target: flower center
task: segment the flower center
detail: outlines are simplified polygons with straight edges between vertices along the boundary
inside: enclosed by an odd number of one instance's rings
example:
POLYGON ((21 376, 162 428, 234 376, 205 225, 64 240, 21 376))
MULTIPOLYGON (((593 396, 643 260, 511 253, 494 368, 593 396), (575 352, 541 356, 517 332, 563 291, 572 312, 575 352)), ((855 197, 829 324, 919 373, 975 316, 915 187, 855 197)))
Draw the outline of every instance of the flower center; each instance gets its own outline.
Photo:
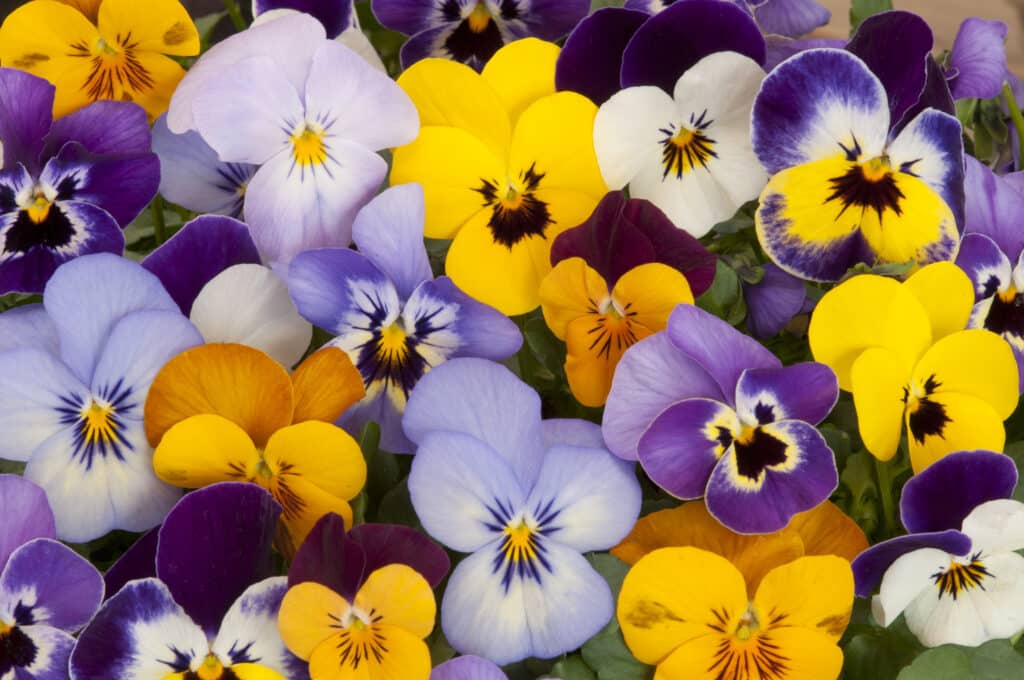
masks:
POLYGON ((544 238, 547 226, 554 223, 546 203, 536 197, 535 193, 539 187, 545 175, 536 171, 534 163, 527 170, 521 173, 519 183, 508 178, 504 182, 481 179, 481 186, 473 190, 483 195, 485 207, 491 207, 492 215, 488 225, 491 231, 494 242, 506 246, 510 250, 518 243, 533 236, 544 238))
POLYGON ((507 526, 504 530, 505 539, 502 548, 507 560, 518 562, 535 559, 537 554, 537 547, 535 543, 535 532, 527 524, 525 520, 520 520, 519 524, 507 526))
POLYGON ((37 188, 34 193, 31 202, 24 209, 29 219, 35 224, 40 224, 46 221, 49 216, 51 207, 53 203, 41 188, 37 188))
POLYGON ((880 222, 888 209, 898 215, 902 214, 901 200, 905 198, 896 181, 894 172, 887 156, 880 156, 863 163, 851 162, 844 174, 829 180, 833 192, 825 202, 838 201, 841 205, 839 216, 851 207, 875 211, 880 222))
POLYGON ((92 46, 83 41, 71 45, 70 56, 83 59, 89 62, 85 81, 82 88, 92 100, 106 99, 132 100, 135 95, 144 94, 153 88, 155 83, 151 73, 142 65, 136 54, 139 43, 133 41, 129 32, 123 37, 119 35, 114 42, 100 37, 92 46))
POLYGON ((1024 350, 1024 295, 1011 283, 1003 290, 997 291, 992 300, 983 323, 984 328, 1001 335, 1018 351, 1024 350))
POLYGON ((782 465, 788 460, 788 444, 764 430, 761 426, 744 425, 737 436, 724 427, 718 427, 719 436, 718 441, 725 450, 731 445, 735 447, 737 473, 755 484, 762 483, 765 468, 782 465))
POLYGON ((910 433, 919 443, 923 443, 927 436, 942 436, 945 425, 952 421, 946 413, 943 405, 931 399, 931 396, 941 385, 932 374, 921 384, 912 383, 904 388, 903 399, 907 416, 910 433))
POLYGON ((487 7, 485 2, 481 0, 476 5, 468 16, 466 21, 471 31, 478 34, 482 33, 486 30, 492 19, 490 12, 487 7))
POLYGON ((225 670, 219 659, 211 652, 205 658, 203 662, 196 672, 197 680, 221 680, 224 675, 225 670))
POLYGON ((304 167, 323 164, 328 158, 326 147, 324 143, 325 134, 323 128, 304 122, 290 137, 293 148, 292 151, 293 157, 297 165, 304 167))
POLYGON ((381 616, 375 615, 373 610, 368 616, 352 609, 343 625, 343 630, 339 633, 338 652, 341 665, 349 665, 354 669, 358 669, 360 665, 373 657, 376 663, 380 664, 388 650, 386 638, 375 624, 380 621, 381 616))
POLYGON ((982 553, 978 552, 971 556, 968 561, 962 562, 954 558, 946 570, 940 570, 931 576, 938 590, 938 599, 942 598, 944 594, 952 596, 955 601, 959 594, 974 588, 985 590, 983 582, 992 576, 980 559, 982 553))
POLYGON ((661 140, 662 150, 663 180, 672 175, 678 180, 698 167, 706 168, 712 158, 718 158, 714 148, 716 141, 707 136, 706 131, 713 121, 707 118, 706 110, 698 116, 691 114, 689 124, 677 127, 670 123, 668 127, 659 130, 665 137, 661 140))
POLYGON ((134 450, 126 435, 126 426, 122 418, 122 411, 134 407, 127 401, 133 392, 119 383, 113 388, 100 390, 99 397, 89 397, 83 401, 70 397, 62 397, 62 406, 57 409, 62 424, 74 426, 72 459, 76 459, 90 470, 94 456, 98 455, 102 456, 113 455, 119 460, 124 460, 125 450, 134 450))
POLYGON ((751 606, 741 617, 734 634, 735 638, 742 641, 746 641, 759 630, 759 622, 756 615, 751 606))
POLYGON ((588 349, 600 358, 617 361, 629 347, 650 334, 650 330, 634 321, 637 312, 631 310, 632 303, 621 305, 610 296, 602 303, 590 309, 590 313, 594 315, 593 325, 588 331, 590 342, 588 349))
POLYGON ((38 650, 34 642, 17 625, 10 625, 0 620, 0 677, 6 677, 14 668, 26 668, 34 663, 38 654, 38 650))

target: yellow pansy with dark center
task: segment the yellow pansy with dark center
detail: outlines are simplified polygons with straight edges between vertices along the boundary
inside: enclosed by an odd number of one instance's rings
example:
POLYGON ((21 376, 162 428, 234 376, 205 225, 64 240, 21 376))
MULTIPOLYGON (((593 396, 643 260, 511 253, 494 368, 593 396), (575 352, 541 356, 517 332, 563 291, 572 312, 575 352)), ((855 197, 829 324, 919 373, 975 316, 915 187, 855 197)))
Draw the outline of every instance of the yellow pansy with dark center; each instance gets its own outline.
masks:
POLYGON ((975 553, 965 562, 952 561, 947 569, 936 572, 931 577, 939 591, 938 595, 940 599, 945 595, 951 596, 955 601, 962 592, 976 588, 985 589, 984 581, 993 577, 981 559, 981 553, 975 553))
POLYGON ((662 147, 663 179, 673 176, 677 179, 682 179, 683 175, 693 171, 699 166, 705 169, 709 161, 719 155, 714 150, 715 140, 708 137, 704 131, 714 122, 707 117, 706 110, 697 117, 692 115, 688 125, 677 127, 673 124, 659 130, 666 137, 661 141, 662 147))
POLYGON ((521 241, 532 236, 545 237, 545 230, 552 221, 547 205, 536 197, 535 193, 545 175, 536 171, 536 165, 534 164, 520 174, 518 181, 507 180, 503 183, 482 179, 480 188, 474 189, 483 196, 485 205, 492 209, 492 215, 488 224, 495 242, 510 249, 521 241))
POLYGON ((922 385, 913 385, 903 388, 903 401, 906 406, 907 417, 910 433, 919 443, 923 443, 928 436, 942 437, 944 426, 952 420, 947 415, 943 405, 928 398, 942 385, 936 380, 934 375, 929 375, 922 385))
POLYGON ((829 180, 833 192, 825 201, 830 202, 839 202, 841 215, 850 208, 858 208, 862 210, 873 210, 881 221, 886 211, 891 211, 897 215, 901 215, 903 211, 901 201, 906 198, 897 183, 888 159, 883 156, 861 163, 851 163, 846 173, 829 180))

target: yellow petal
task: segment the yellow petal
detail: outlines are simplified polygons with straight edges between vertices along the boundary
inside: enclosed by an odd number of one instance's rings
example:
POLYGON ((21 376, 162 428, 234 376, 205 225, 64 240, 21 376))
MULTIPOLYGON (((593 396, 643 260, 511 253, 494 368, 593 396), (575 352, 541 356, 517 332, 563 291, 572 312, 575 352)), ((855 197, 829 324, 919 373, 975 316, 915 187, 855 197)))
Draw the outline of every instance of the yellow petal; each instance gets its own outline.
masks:
POLYGON ((422 640, 398 627, 381 625, 373 628, 374 633, 379 637, 377 649, 379 656, 367 648, 368 655, 359 657, 360 661, 356 663, 352 651, 343 659, 344 650, 351 650, 352 646, 343 634, 337 634, 316 648, 310 660, 310 680, 427 680, 431 670, 431 661, 428 647, 422 640))
POLYGON ((802 540, 805 555, 835 555, 851 561, 868 547, 868 542, 863 530, 835 504, 830 501, 826 501, 813 509, 794 516, 788 528, 796 531, 802 540))
POLYGON ((730 648, 729 635, 710 630, 708 633, 692 639, 681 645, 658 665, 653 680, 718 680, 725 677, 747 680, 746 676, 722 676, 722 667, 731 657, 726 655, 730 648))
POLYGON ((764 575, 773 568, 792 561, 804 554, 804 545, 799 534, 791 527, 766 535, 743 535, 732 532, 711 516, 703 501, 682 504, 676 508, 654 512, 639 519, 630 534, 610 552, 627 563, 634 564, 647 554, 660 548, 689 546, 712 552, 723 557, 742 573, 747 585, 747 592, 754 592, 764 575))
POLYGON ((982 449, 1000 452, 1005 446, 1005 431, 1002 418, 987 402, 968 394, 940 392, 928 397, 933 409, 940 409, 942 416, 940 420, 947 419, 936 428, 915 426, 910 407, 907 416, 909 452, 914 473, 919 473, 936 461, 951 453, 964 450, 982 449), (936 434, 925 434, 930 430, 939 429, 936 434))
POLYGON ((923 267, 912 275, 903 283, 904 287, 910 289, 927 313, 931 322, 933 342, 952 333, 966 328, 974 303, 974 292, 972 283, 964 271, 950 262, 940 262, 923 267))
POLYGON ((292 375, 295 405, 293 422, 316 420, 333 423, 345 410, 366 396, 362 377, 345 352, 335 347, 327 347, 314 353, 300 363, 292 375))
POLYGON ((605 280, 580 257, 573 257, 559 262, 541 283, 539 292, 545 321, 556 337, 564 341, 568 324, 578 318, 598 311, 609 295, 605 280))
POLYGON ((275 540, 275 545, 281 553, 292 557, 320 519, 329 513, 338 514, 342 519, 347 530, 353 526, 353 513, 350 504, 345 500, 328 493, 309 480, 296 476, 276 476, 268 480, 255 479, 281 504, 283 511, 275 540))
POLYGON ((271 669, 256 663, 244 663, 232 665, 230 669, 239 680, 285 680, 283 676, 271 669))
POLYGON ((854 580, 849 562, 839 557, 829 555, 802 557, 788 564, 775 568, 764 577, 754 598, 754 604, 762 625, 773 629, 777 626, 795 626, 818 631, 835 641, 839 639, 849 623, 854 597, 854 580))
POLYGON ((932 375, 937 383, 936 390, 945 393, 954 392, 974 396, 989 404, 1002 419, 1008 418, 1016 408, 1019 396, 1018 385, 1019 378, 1015 360, 1011 347, 1004 339, 992 332, 981 329, 970 329, 957 332, 947 336, 935 343, 921 358, 914 371, 914 381, 922 386, 932 375))
POLYGON ((200 36, 188 12, 178 0, 149 0, 142 2, 135 0, 103 0, 98 13, 98 24, 101 35, 110 42, 120 36, 131 35, 131 44, 137 52, 153 52, 176 56, 194 56, 200 52, 200 36))
POLYGON ((93 24, 97 21, 99 6, 103 0, 58 0, 61 2, 77 9, 89 19, 93 24))
POLYGON ((272 435, 267 444, 264 456, 273 474, 285 477, 300 477, 338 498, 348 500, 358 495, 366 481, 366 463, 358 444, 349 434, 335 425, 318 421, 307 421, 280 429, 272 435))
POLYGON ((145 53, 138 56, 138 60, 142 68, 146 70, 152 82, 151 86, 135 89, 124 89, 118 98, 129 99, 145 109, 151 121, 163 114, 168 108, 171 96, 185 74, 185 70, 172 58, 156 53, 145 53))
POLYGON ((373 610, 381 625, 395 626, 421 638, 427 637, 433 629, 436 615, 436 606, 433 591, 423 576, 409 566, 401 564, 391 564, 372 572, 357 593, 354 604, 357 609, 368 612, 373 610))
POLYGON ((243 345, 214 343, 187 350, 167 363, 157 375, 150 389, 145 407, 145 424, 147 437, 152 445, 156 446, 165 432, 174 424, 194 415, 205 413, 221 415, 240 426, 260 448, 275 431, 291 423, 293 412, 293 392, 291 379, 283 367, 263 352, 243 345))
POLYGON ((194 489, 225 481, 248 481, 252 479, 259 459, 256 448, 248 435, 234 423, 218 415, 202 414, 189 417, 168 429, 154 451, 153 464, 156 475, 164 481, 175 486, 194 489))
POLYGON ((787 678, 815 680, 835 680, 839 677, 843 663, 843 653, 836 643, 833 637, 814 630, 797 627, 782 627, 770 630, 762 637, 766 642, 779 650, 786 660, 787 678))
POLYGON ((589 407, 600 407, 606 402, 617 366, 626 350, 635 343, 652 334, 651 330, 642 325, 633 323, 632 319, 619 317, 611 313, 589 315, 575 319, 568 326, 566 337, 567 354, 565 368, 568 383, 575 398, 582 404, 589 407))
POLYGON ((746 612, 748 602, 744 579, 738 570, 727 560, 710 552, 690 547, 658 549, 643 558, 627 573, 618 600, 617 615, 626 643, 636 658, 645 663, 657 664, 682 644, 712 632, 711 624, 733 630, 742 615, 746 612))
POLYGON ((509 43, 497 51, 487 63, 482 72, 482 78, 497 94, 508 114, 509 119, 514 126, 523 111, 533 102, 544 96, 555 93, 555 65, 561 49, 556 44, 533 38, 526 38, 509 43))
POLYGON ((884 461, 891 459, 898 449, 903 424, 905 388, 910 376, 903 363, 895 353, 885 348, 875 347, 863 352, 853 365, 852 376, 852 389, 860 434, 866 448, 877 458, 884 461))
POLYGON ((663 330, 672 311, 680 303, 694 304, 694 297, 685 275, 673 267, 660 263, 649 263, 631 269, 619 278, 612 292, 617 307, 627 318, 653 331, 663 330))
MULTIPOLYGON (((477 139, 495 155, 503 159, 507 156, 511 135, 510 120, 500 96, 481 76, 468 66, 447 59, 429 58, 418 62, 403 72, 396 82, 410 97, 418 109, 421 127, 446 126, 460 129, 477 139)), ((391 180, 394 185, 409 180, 391 180)))
MULTIPOLYGON (((415 141, 394 151, 390 181, 392 185, 415 182, 423 186, 426 211, 425 234, 428 238, 451 239, 473 217, 481 214, 486 203, 482 191, 485 181, 493 182, 504 179, 507 173, 505 168, 506 156, 497 154, 478 138, 462 129, 424 125, 415 141)), ((407 73, 424 62, 420 62, 407 73)))
POLYGON ((278 626, 283 642, 293 654, 308 661, 318 646, 334 634, 340 621, 344 620, 350 609, 349 603, 334 591, 318 583, 312 582, 304 582, 289 588, 282 601, 278 616, 278 626))

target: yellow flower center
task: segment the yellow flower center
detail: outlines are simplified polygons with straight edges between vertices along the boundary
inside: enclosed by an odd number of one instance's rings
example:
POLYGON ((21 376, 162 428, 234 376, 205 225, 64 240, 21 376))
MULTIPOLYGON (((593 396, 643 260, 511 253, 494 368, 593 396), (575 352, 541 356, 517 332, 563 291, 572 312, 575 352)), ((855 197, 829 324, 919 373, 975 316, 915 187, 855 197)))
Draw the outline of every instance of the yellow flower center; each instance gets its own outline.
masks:
POLYGON ((932 575, 933 580, 939 591, 938 597, 942 599, 943 595, 950 595, 955 601, 962 592, 980 587, 984 590, 983 581, 992 576, 985 565, 980 559, 981 553, 975 553, 966 563, 951 560, 949 568, 932 575))
POLYGON ((304 167, 324 164, 327 159, 327 153, 324 141, 324 131, 321 127, 305 123, 292 134, 290 139, 293 146, 293 158, 299 166, 304 167))
POLYGON ((755 613, 751 607, 740 619, 739 623, 734 633, 735 638, 741 641, 748 641, 752 635, 756 634, 760 626, 755 613))
POLYGON ((1014 285, 1011 284, 1004 290, 998 293, 998 297, 1003 303, 1012 304, 1014 303, 1019 292, 1014 285))
POLYGON ((86 444, 95 444, 99 442, 108 443, 113 442, 116 436, 115 424, 113 420, 114 409, 109 405, 102 405, 94 400, 80 412, 81 432, 86 444))
POLYGON ((0 637, 4 636, 12 630, 13 630, 13 626, 9 625, 0 619, 0 637))
POLYGON ((532 560, 536 558, 536 551, 535 532, 524 520, 520 520, 518 524, 507 526, 504 530, 505 538, 502 549, 507 560, 518 562, 526 560, 532 560))
POLYGON ((69 56, 83 59, 88 61, 86 80, 81 88, 91 100, 109 99, 131 101, 136 95, 144 94, 153 89, 155 82, 153 76, 142 64, 138 57, 138 42, 131 42, 131 33, 124 36, 119 35, 113 40, 101 37, 91 45, 84 41, 72 44, 69 56))
POLYGON ((196 674, 199 680, 220 680, 224 674, 224 668, 219 659, 211 652, 205 658, 201 666, 197 669, 196 674))
POLYGON ((662 142, 663 181, 671 175, 678 179, 699 167, 706 167, 712 158, 717 157, 714 147, 716 142, 704 133, 712 121, 706 119, 706 112, 698 117, 691 116, 691 127, 681 126, 677 130, 674 124, 660 130, 665 136, 662 142))
POLYGON ((116 57, 121 55, 121 50, 115 45, 113 45, 105 40, 101 37, 97 41, 95 46, 94 53, 97 56, 112 56, 116 57))
POLYGON ((52 203, 42 191, 37 189, 33 197, 32 201, 25 210, 30 220, 36 224, 40 224, 44 222, 49 215, 52 203))
POLYGON ((757 434, 757 426, 744 425, 738 437, 734 438, 736 442, 741 445, 751 445, 757 434))
POLYGON ((874 158, 867 162, 861 165, 861 171, 865 179, 870 182, 876 183, 885 179, 891 173, 891 167, 888 158, 884 156, 874 158))
POLYGON ((375 619, 371 619, 356 611, 352 611, 344 628, 338 635, 337 652, 342 665, 348 665, 355 669, 372 657, 377 663, 381 663, 388 650, 386 638, 375 624, 380 620, 379 616, 375 619))
POLYGON ((475 33, 481 33, 486 30, 492 18, 490 12, 487 7, 485 2, 479 0, 474 8, 467 18, 468 25, 471 31, 475 33))

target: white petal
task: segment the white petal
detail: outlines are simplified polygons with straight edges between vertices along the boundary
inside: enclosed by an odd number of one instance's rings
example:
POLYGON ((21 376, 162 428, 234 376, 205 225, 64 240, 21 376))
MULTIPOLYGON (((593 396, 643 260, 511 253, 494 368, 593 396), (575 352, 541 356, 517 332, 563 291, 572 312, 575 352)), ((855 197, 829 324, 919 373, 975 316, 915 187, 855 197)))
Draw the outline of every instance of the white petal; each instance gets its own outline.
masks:
POLYGON ((963 521, 962 530, 972 541, 972 550, 988 554, 1005 553, 1024 549, 1024 504, 1011 499, 999 499, 984 503, 976 507, 963 521))
POLYGON ((258 663, 276 671, 286 678, 295 677, 299 666, 305 665, 289 652, 279 633, 277 619, 280 604, 288 587, 286 577, 275 577, 266 579, 247 588, 226 613, 211 649, 224 665, 232 665, 242 663, 258 663))
POLYGON ((876 621, 884 626, 889 626, 916 598, 929 596, 933 590, 932 575, 948 567, 952 558, 948 553, 934 548, 925 548, 907 553, 896 560, 884 574, 878 595, 872 600, 872 614, 876 621))
POLYGON ((66 367, 52 355, 39 349, 23 348, 0 353, 0 434, 0 458, 24 462, 31 458, 36 448, 55 433, 68 427, 65 420, 74 414, 63 414, 57 409, 69 406, 61 400, 67 399, 74 403, 81 403, 88 391, 66 367))
POLYGON ((54 355, 59 354, 59 342, 55 325, 41 304, 31 304, 7 310, 0 315, 0 352, 21 347, 35 347, 54 355))
POLYGON ((749 138, 750 118, 754 99, 766 73, 758 64, 746 56, 733 52, 717 52, 701 59, 681 76, 676 83, 673 96, 681 110, 699 113, 706 110, 709 118, 716 121, 741 122, 746 125, 749 138))
POLYGON ((656 167, 660 176, 662 144, 666 134, 664 130, 681 115, 670 95, 653 85, 627 88, 615 94, 599 108, 594 124, 594 146, 603 178, 610 189, 620 189, 630 182, 645 168, 656 167))
MULTIPOLYGON (((352 50, 365 60, 368 64, 383 73, 386 73, 386 68, 378 53, 367 36, 359 29, 358 25, 354 25, 344 31, 338 36, 337 40, 352 50)), ((353 10, 352 16, 356 19, 357 15, 353 10)))

